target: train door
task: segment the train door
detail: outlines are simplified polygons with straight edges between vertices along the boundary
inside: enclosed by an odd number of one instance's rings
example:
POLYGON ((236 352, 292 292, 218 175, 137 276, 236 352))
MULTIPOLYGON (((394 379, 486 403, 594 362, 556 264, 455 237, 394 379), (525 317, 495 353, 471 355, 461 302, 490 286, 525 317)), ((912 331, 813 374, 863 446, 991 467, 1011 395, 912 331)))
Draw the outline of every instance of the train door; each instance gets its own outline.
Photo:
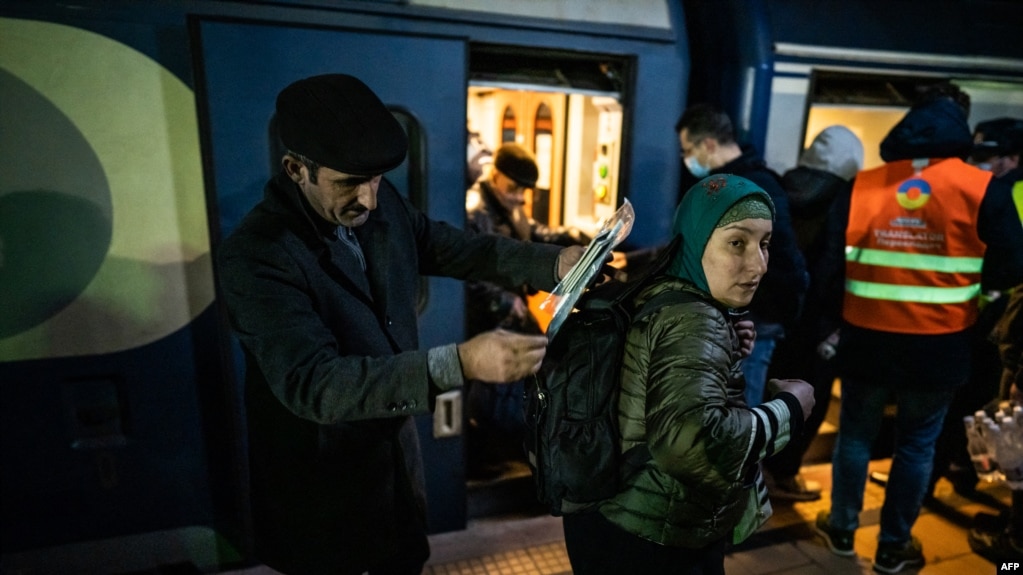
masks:
MULTIPOLYGON (((611 79, 628 77, 629 60, 593 54, 550 55, 515 47, 514 58, 507 57, 510 49, 488 45, 473 45, 470 60, 470 76, 467 91, 466 122, 471 139, 467 157, 476 158, 479 146, 494 152, 503 144, 516 143, 532 153, 538 166, 537 185, 526 194, 524 210, 528 217, 548 226, 576 228, 591 237, 618 206, 619 178, 623 130, 623 85, 611 79)), ((493 448, 473 449, 471 440, 467 455, 470 474, 468 486, 468 513, 474 517, 521 510, 536 501, 528 469, 512 449, 497 448, 510 459, 496 462, 493 448)), ((473 407, 482 417, 493 416, 490 428, 506 430, 514 426, 505 424, 506 410, 500 407, 510 400, 473 393, 473 407)), ((485 422, 477 421, 467 418, 467 433, 479 433, 498 446, 514 442, 513 432, 482 432, 485 422)), ((528 306, 541 329, 546 329, 551 315, 539 307, 548 294, 540 291, 526 298, 528 306)), ((475 192, 467 197, 467 209, 472 209, 481 199, 475 192)), ((481 176, 487 178, 491 170, 485 165, 481 176)))
MULTIPOLYGON (((464 218, 464 195, 450 191, 463 189, 463 165, 452 159, 464 156, 465 46, 463 39, 373 33, 348 29, 295 27, 207 20, 199 20, 193 27, 201 42, 200 93, 205 95, 209 170, 218 216, 214 237, 225 237, 249 209, 262 197, 262 187, 279 162, 272 139, 271 119, 277 92, 294 80, 321 73, 349 73, 365 81, 393 111, 410 135, 410 153, 403 167, 385 176, 433 218, 461 225, 464 218)), ((461 440, 451 412, 458 407, 453 400, 438 408, 439 422, 426 415, 418 421, 426 468, 431 531, 446 531, 465 527, 465 501, 461 440)), ((420 343, 425 347, 456 341, 462 336, 462 290, 458 281, 432 278, 425 286, 420 318, 420 343)), ((243 368, 234 345, 237 372, 243 368)))

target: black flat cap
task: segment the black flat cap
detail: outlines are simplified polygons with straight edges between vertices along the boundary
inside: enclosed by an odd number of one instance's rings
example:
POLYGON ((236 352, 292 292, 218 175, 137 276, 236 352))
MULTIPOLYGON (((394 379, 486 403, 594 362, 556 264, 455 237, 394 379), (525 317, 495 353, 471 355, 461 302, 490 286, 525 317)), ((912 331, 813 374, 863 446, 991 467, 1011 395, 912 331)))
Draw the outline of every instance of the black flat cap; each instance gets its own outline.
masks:
POLYGON ((535 187, 538 176, 538 167, 531 153, 519 145, 511 143, 506 143, 499 147, 494 156, 493 164, 496 169, 510 178, 521 186, 528 188, 535 187))
POLYGON ((404 160, 408 145, 404 130, 372 90, 356 77, 342 74, 331 74, 310 77, 294 82, 279 93, 276 102, 277 125, 282 142, 288 150, 298 153, 326 167, 352 175, 378 175, 397 167, 404 160))
POLYGON ((975 142, 972 156, 976 158, 985 159, 989 157, 1015 154, 1023 152, 1023 120, 1012 118, 1004 117, 978 123, 974 131, 975 137, 975 142))

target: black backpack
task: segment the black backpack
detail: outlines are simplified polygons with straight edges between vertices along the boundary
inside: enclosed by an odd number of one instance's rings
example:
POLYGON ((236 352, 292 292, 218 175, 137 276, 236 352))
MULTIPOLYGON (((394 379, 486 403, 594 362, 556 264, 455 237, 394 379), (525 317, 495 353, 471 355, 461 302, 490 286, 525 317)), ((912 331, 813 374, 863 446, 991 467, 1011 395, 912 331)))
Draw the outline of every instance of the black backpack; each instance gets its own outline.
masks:
POLYGON ((568 316, 548 346, 540 371, 525 385, 526 449, 538 498, 556 516, 582 511, 620 492, 625 477, 650 459, 647 444, 641 444, 622 454, 618 421, 618 402, 622 361, 626 334, 632 322, 669 304, 695 300, 695 296, 687 292, 671 291, 660 294, 647 302, 638 310, 632 308, 633 297, 661 270, 678 242, 666 249, 643 278, 626 283, 612 282, 593 288, 580 298, 576 311, 568 316))

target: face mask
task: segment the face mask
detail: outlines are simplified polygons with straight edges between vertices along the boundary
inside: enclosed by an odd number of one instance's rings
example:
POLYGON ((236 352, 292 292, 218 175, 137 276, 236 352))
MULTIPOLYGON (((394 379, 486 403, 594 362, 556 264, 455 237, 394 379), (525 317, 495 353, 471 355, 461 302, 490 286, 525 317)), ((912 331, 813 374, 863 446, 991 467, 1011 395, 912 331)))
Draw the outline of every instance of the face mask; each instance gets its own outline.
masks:
POLYGON ((684 159, 685 165, 692 175, 699 179, 706 177, 710 172, 710 168, 700 163, 695 156, 689 156, 684 159))
POLYGON ((976 164, 976 167, 982 170, 989 171, 993 171, 993 168, 991 163, 987 162, 984 162, 976 164))

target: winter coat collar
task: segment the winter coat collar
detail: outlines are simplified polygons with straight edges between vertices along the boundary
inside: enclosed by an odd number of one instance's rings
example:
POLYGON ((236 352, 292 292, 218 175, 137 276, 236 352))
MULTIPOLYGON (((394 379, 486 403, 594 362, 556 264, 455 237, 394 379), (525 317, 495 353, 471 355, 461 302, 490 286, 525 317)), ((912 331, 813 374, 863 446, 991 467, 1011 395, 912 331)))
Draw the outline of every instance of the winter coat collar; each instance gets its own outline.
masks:
MULTIPOLYGON (((361 247, 366 261, 366 271, 362 272, 362 267, 356 256, 335 236, 336 227, 319 217, 305 199, 297 185, 282 171, 267 184, 265 191, 265 203, 268 210, 285 218, 287 225, 320 260, 324 268, 331 268, 336 279, 372 307, 375 300, 381 303, 387 292, 389 253, 386 248, 389 224, 377 213, 372 213, 366 223, 353 229, 361 247)), ((386 179, 381 181, 381 189, 378 193, 378 212, 386 194, 391 185, 386 179)))

